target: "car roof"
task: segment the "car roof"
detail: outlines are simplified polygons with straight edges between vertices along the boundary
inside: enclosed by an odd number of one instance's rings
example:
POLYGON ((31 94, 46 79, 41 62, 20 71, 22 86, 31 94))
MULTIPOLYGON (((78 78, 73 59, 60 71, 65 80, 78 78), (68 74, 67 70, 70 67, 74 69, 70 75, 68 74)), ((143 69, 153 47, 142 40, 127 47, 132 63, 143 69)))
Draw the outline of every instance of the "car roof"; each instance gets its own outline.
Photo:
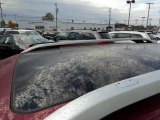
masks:
POLYGON ((18 31, 16 32, 25 31, 35 31, 33 30, 24 30, 18 29, 20 30, 5 30, 8 31, 18 31))
POLYGON ((87 32, 92 33, 97 33, 101 32, 105 33, 105 31, 98 31, 86 30, 67 30, 65 31, 59 31, 62 32, 85 32, 89 33, 87 32))
POLYGON ((108 33, 127 33, 140 34, 144 34, 145 32, 132 31, 113 31, 108 33))

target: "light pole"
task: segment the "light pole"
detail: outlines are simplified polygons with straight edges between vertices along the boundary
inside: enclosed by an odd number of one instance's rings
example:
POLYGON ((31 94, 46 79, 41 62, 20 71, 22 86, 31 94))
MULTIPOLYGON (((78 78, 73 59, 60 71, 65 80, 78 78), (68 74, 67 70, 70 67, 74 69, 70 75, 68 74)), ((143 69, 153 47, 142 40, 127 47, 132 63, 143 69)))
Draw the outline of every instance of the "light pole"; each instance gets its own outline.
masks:
POLYGON ((143 25, 143 24, 145 17, 141 17, 142 19, 142 27, 143 25))
POLYGON ((131 4, 136 2, 134 1, 136 0, 127 0, 127 4, 129 4, 130 5, 129 10, 129 11, 128 24, 128 28, 130 24, 130 18, 131 8, 131 4))
POLYGON ((56 11, 56 32, 58 29, 58 12, 59 10, 57 6, 57 3, 55 3, 56 11))
POLYGON ((1 17, 1 21, 2 19, 1 23, 1 27, 4 27, 3 21, 4 22, 3 16, 2 5, 3 4, 5 4, 0 1, 0 5, 1 17))
POLYGON ((151 27, 151 23, 152 19, 150 17, 149 20, 150 22, 149 23, 151 27))
POLYGON ((111 13, 112 9, 110 7, 109 9, 109 28, 111 25, 110 26, 111 23, 111 13))
POLYGON ((148 27, 149 16, 150 8, 151 4, 155 4, 153 3, 145 3, 149 5, 148 10, 147 22, 146 27, 148 27))

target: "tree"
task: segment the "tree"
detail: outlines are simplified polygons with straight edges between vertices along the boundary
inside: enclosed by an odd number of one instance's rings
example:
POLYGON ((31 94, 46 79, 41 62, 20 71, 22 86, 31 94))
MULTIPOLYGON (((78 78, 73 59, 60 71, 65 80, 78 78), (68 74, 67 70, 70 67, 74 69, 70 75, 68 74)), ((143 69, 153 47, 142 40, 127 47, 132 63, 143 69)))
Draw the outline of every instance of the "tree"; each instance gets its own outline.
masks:
POLYGON ((116 23, 115 26, 115 28, 120 28, 127 27, 127 25, 122 23, 116 23))
POLYGON ((6 25, 10 28, 14 28, 14 24, 11 20, 7 22, 9 23, 6 25))
POLYGON ((46 15, 44 16, 42 16, 42 20, 54 21, 54 17, 52 13, 46 13, 46 15))

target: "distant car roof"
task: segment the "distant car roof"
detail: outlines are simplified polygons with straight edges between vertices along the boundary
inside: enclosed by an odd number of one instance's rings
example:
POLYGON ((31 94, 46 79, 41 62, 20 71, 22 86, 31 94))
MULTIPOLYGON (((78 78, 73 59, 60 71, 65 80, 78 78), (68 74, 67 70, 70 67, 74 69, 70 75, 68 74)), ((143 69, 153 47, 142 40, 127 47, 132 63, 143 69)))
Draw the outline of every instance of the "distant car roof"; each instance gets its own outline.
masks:
POLYGON ((29 34, 41 35, 39 33, 34 30, 6 30, 4 34, 6 35, 7 34, 28 34, 31 35, 29 34))
POLYGON ((130 33, 141 34, 142 33, 143 35, 143 32, 133 31, 113 31, 108 33, 130 33))
POLYGON ((5 30, 8 31, 36 31, 34 30, 26 30, 21 29, 17 30, 5 30))

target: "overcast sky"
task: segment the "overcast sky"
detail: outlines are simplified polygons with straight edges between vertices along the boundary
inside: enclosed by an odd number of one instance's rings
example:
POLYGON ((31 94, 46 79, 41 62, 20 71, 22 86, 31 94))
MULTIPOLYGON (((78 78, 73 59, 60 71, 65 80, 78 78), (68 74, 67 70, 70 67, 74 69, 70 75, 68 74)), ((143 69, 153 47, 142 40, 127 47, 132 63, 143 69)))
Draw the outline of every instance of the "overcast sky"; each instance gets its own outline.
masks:
MULTIPOLYGON (((61 20, 66 21, 71 21, 72 19, 77 22, 79 22, 86 21, 84 22, 108 23, 108 14, 109 16, 108 8, 112 8, 112 23, 118 22, 125 23, 128 18, 128 14, 129 6, 126 2, 126 0, 0 0, 4 3, 3 7, 3 11, 5 15, 5 19, 13 19, 15 14, 18 16, 17 19, 40 19, 40 16, 42 16, 47 12, 52 12, 55 16, 55 7, 54 3, 56 3, 57 2, 59 10, 58 18, 61 20)), ((159 22, 160 16, 160 0, 136 0, 136 4, 132 4, 131 18, 131 22, 132 24, 136 24, 135 20, 138 19, 138 23, 137 24, 142 24, 142 18, 140 17, 146 17, 147 19, 147 13, 148 7, 147 2, 151 2, 155 4, 151 5, 150 16, 152 24, 156 24, 156 26, 159 22)))

